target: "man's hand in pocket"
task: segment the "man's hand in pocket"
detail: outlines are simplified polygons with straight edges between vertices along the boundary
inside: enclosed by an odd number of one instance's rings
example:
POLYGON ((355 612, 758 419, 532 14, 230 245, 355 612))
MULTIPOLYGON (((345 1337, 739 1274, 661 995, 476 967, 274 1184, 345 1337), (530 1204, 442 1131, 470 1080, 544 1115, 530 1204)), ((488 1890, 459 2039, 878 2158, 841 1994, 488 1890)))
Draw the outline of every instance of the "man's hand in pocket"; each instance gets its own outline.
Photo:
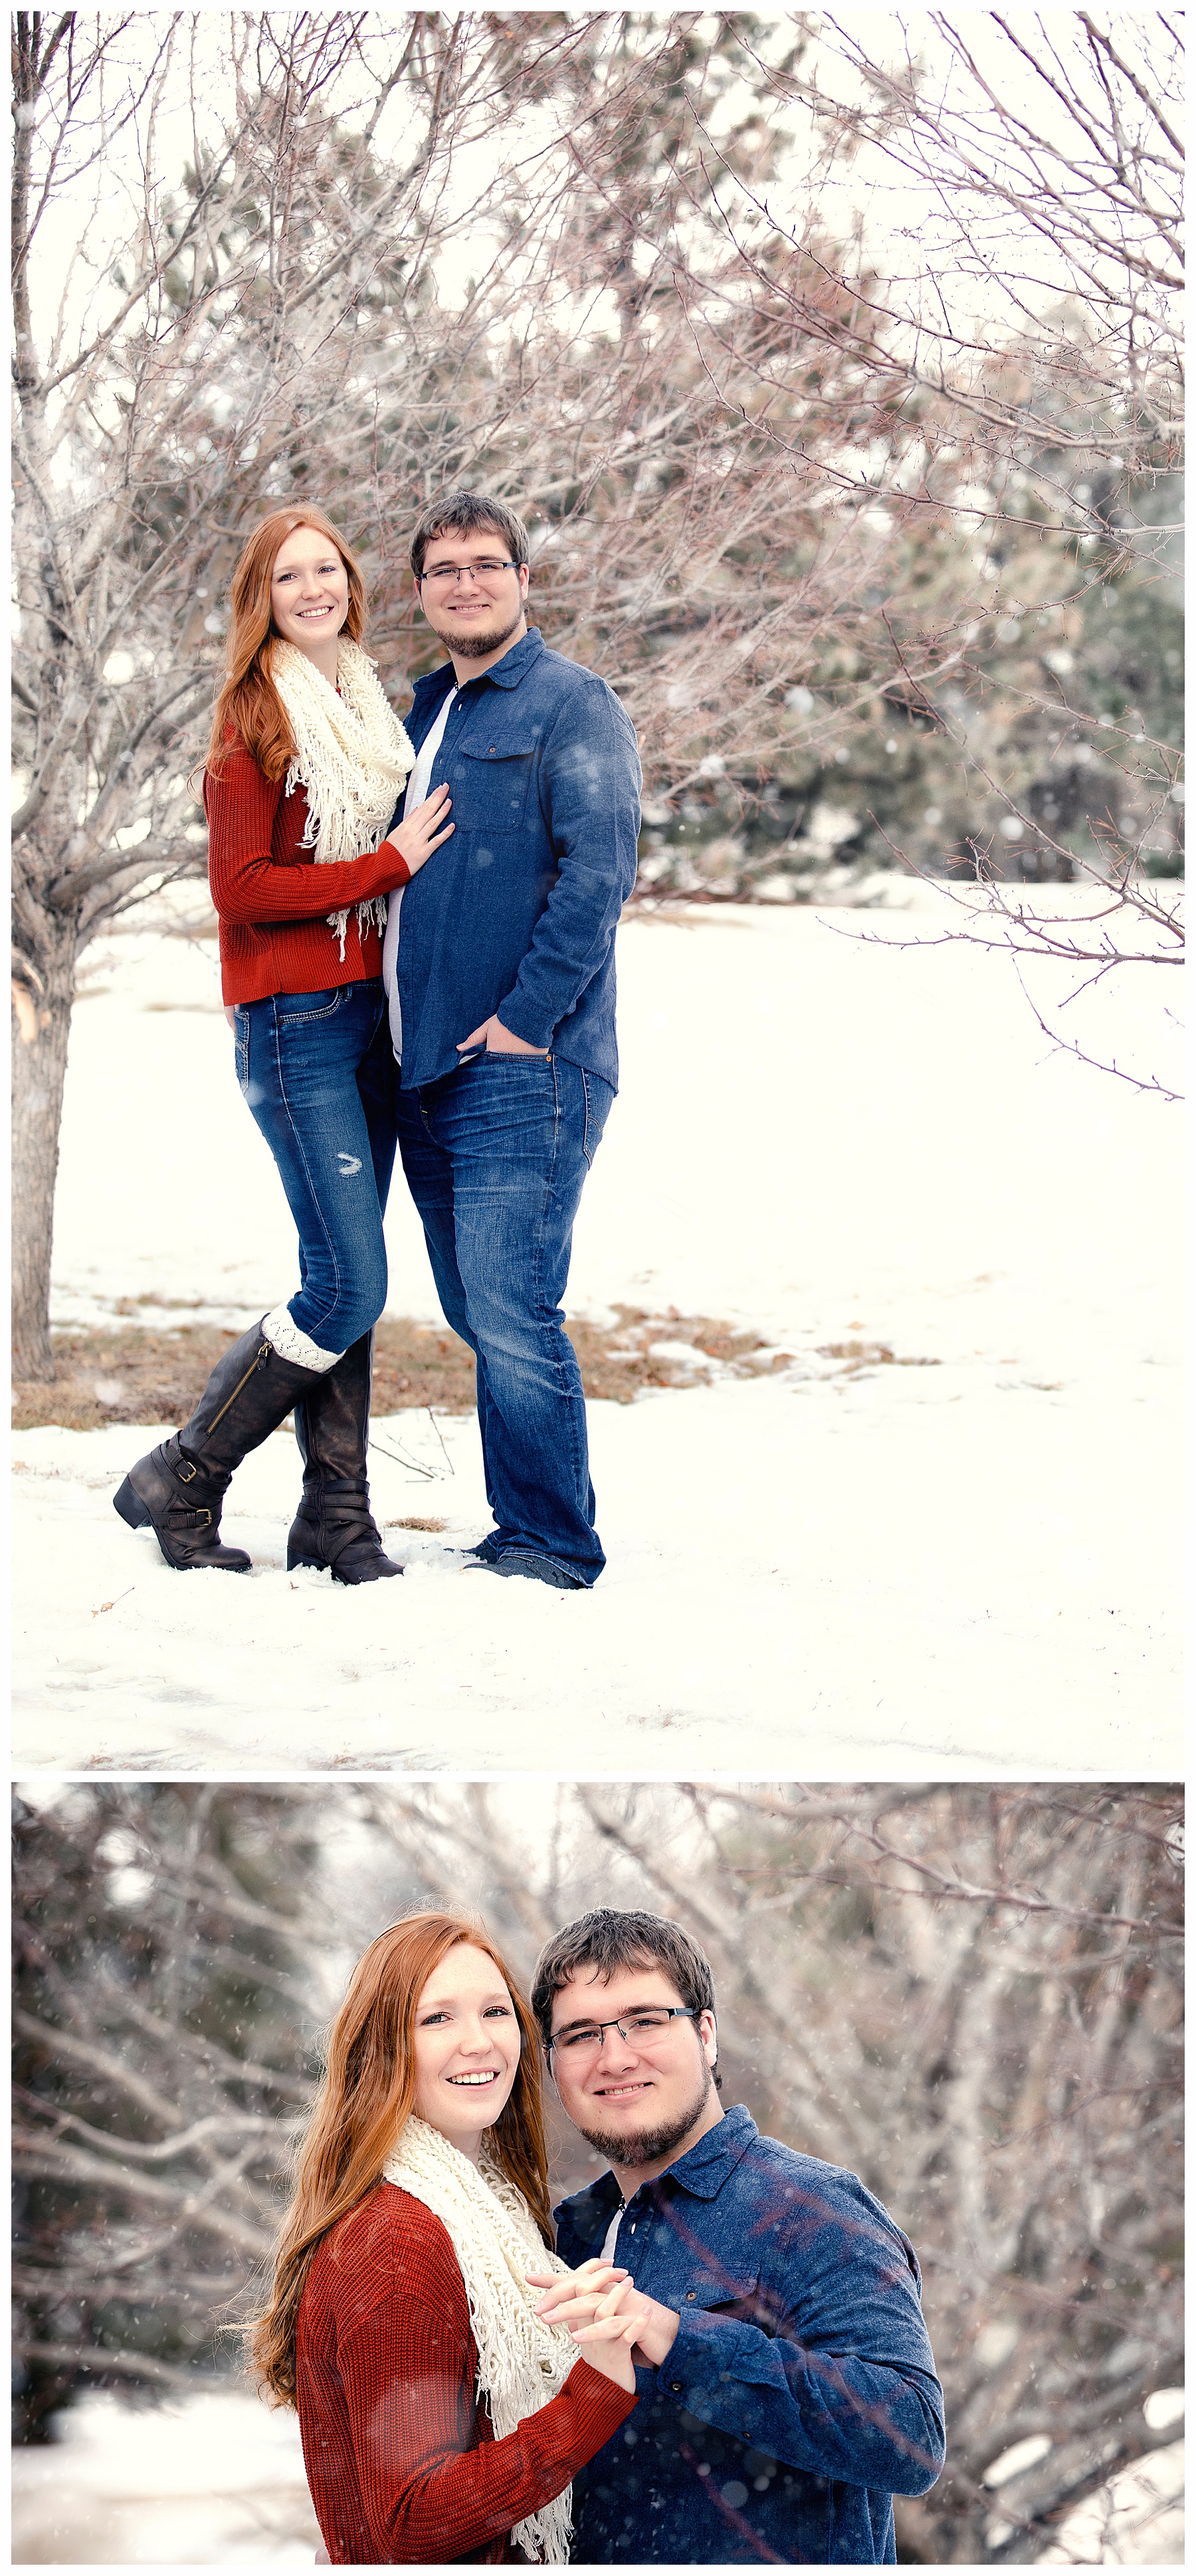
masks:
POLYGON ((546 1048, 536 1048, 506 1030, 499 1020, 496 1013, 465 1039, 458 1043, 458 1052, 484 1047, 487 1051, 544 1056, 550 1051, 546 1048))

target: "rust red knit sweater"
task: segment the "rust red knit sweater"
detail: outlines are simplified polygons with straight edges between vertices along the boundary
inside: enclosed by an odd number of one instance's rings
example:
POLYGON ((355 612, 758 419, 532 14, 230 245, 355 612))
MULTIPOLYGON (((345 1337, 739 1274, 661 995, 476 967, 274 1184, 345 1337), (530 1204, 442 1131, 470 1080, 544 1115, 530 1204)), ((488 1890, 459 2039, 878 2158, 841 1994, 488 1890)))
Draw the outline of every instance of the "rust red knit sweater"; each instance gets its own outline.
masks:
POLYGON ((209 884, 219 920, 223 999, 227 1003, 248 1003, 279 992, 307 992, 381 975, 382 941, 372 920, 362 938, 353 905, 408 883, 411 872, 392 842, 384 840, 376 853, 353 861, 319 865, 300 846, 309 813, 305 789, 286 797, 283 782, 271 783, 241 742, 230 748, 220 777, 204 779, 204 800, 209 826, 209 884), (344 961, 338 940, 325 916, 349 906, 344 961))
POLYGON ((561 2393, 502 2440, 495 2440, 485 2403, 475 2397, 477 2360, 464 2284, 449 2234, 440 2220, 399 2187, 385 2184, 333 2230, 316 2255, 301 2300, 297 2338, 297 2401, 308 2481, 328 2555, 332 2564, 521 2564, 507 2537, 515 2523, 553 2498, 615 2432, 637 2401, 579 2357, 561 2393))

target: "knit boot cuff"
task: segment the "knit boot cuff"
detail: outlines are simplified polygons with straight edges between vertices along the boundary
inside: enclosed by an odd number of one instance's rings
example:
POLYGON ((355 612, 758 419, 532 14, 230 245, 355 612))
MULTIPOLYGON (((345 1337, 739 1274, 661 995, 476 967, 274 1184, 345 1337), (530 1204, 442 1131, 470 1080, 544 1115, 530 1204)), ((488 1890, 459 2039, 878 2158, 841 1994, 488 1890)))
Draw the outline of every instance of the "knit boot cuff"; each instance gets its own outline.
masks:
POLYGON ((345 1352, 324 1350, 294 1324, 287 1306, 281 1305, 267 1314, 262 1320, 261 1331, 280 1356, 293 1364, 317 1373, 326 1373, 336 1366, 345 1352))

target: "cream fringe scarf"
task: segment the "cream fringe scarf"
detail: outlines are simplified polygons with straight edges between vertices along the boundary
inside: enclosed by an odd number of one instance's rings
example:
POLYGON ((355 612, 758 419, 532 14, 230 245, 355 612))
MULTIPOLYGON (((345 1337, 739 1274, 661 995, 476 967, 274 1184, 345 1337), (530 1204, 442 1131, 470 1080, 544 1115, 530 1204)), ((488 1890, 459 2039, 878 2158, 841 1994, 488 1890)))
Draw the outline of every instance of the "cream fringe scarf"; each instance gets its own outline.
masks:
MULTIPOLYGON (((495 2437, 501 2439, 560 2392, 579 2354, 567 2330, 544 2323, 533 2314, 533 2302, 544 2294, 526 2284, 527 2266, 567 2274, 569 2267, 545 2247, 524 2197, 505 2175, 487 2142, 483 2144, 480 2169, 454 2148, 441 2132, 412 2114, 383 2168, 384 2178, 416 2197, 442 2221, 452 2240, 465 2285, 478 2357, 478 2394, 486 2398, 495 2437)), ((535 2563, 567 2564, 571 2534, 571 2486, 515 2527, 513 2536, 535 2563)))
MULTIPOLYGON (((360 646, 346 638, 340 642, 335 689, 300 649, 278 638, 272 648, 271 673, 297 745, 285 780, 288 797, 301 784, 308 794, 308 822, 301 847, 314 849, 317 864, 351 860, 376 851, 416 755, 376 676, 376 666, 360 646)), ((382 932, 388 912, 384 895, 357 904, 358 928, 364 936, 372 917, 382 932)), ((348 908, 327 916, 344 962, 348 908)))

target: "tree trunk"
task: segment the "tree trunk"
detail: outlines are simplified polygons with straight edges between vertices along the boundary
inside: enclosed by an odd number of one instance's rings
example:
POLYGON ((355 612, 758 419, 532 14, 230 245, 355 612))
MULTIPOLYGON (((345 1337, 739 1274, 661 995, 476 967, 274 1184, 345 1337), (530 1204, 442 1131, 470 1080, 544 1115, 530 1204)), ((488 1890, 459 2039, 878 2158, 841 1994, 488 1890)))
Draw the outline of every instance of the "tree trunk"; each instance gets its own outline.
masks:
POLYGON ((14 978, 12 988, 12 1068, 13 1078, 12 1221, 13 1373, 17 1379, 53 1380, 55 1373, 49 1330, 49 1297, 55 1187, 58 1167, 59 1133, 74 987, 73 939, 64 936, 61 954, 55 958, 41 993, 14 978))

